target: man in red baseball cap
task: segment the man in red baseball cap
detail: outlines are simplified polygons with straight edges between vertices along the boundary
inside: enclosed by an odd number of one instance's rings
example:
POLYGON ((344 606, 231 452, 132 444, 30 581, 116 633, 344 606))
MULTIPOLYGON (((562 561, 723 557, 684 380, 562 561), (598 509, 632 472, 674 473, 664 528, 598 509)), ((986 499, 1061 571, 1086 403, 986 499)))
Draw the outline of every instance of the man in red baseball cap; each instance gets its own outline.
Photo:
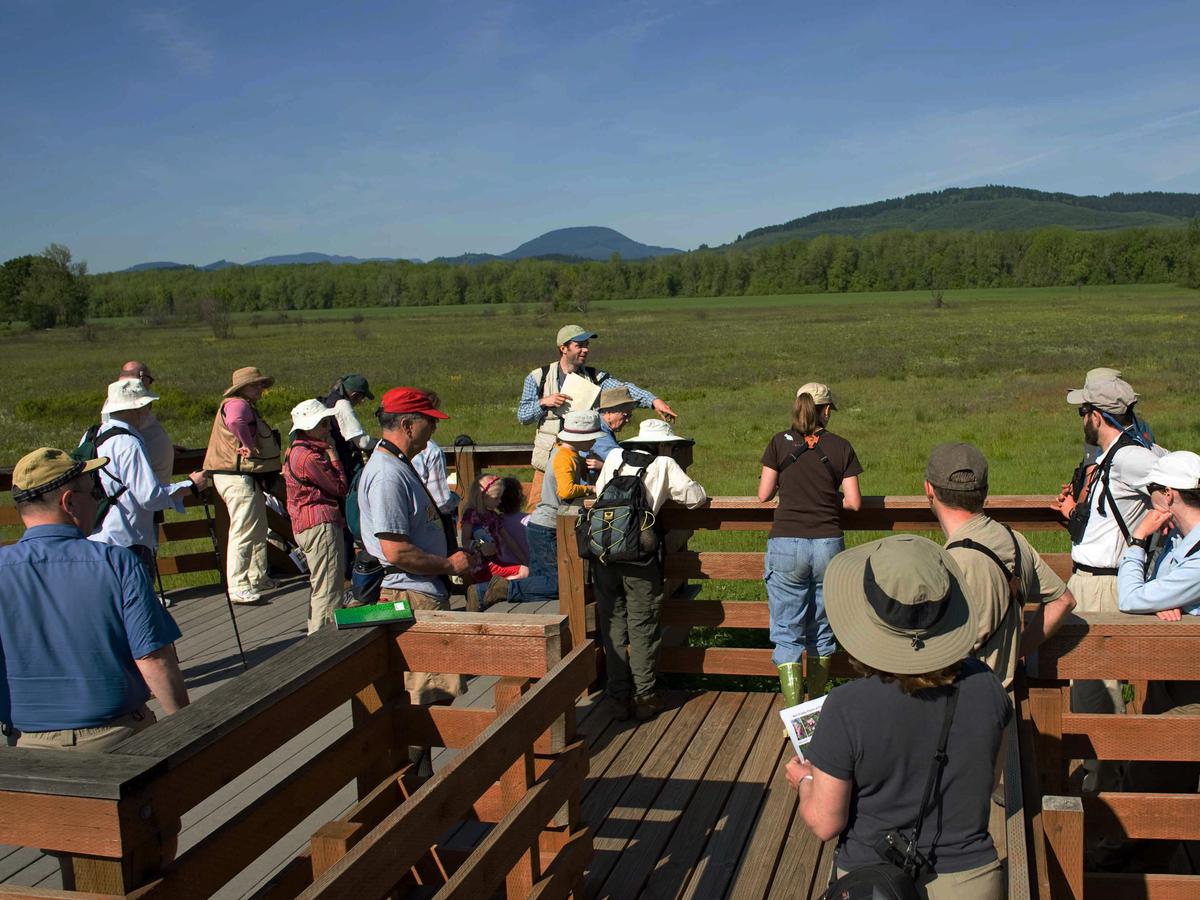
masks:
MULTIPOLYGON (((443 516, 411 461, 424 450, 440 421, 449 417, 438 408, 440 398, 432 392, 410 387, 397 387, 386 392, 376 413, 383 435, 359 478, 358 495, 361 537, 365 552, 385 568, 378 598, 361 598, 371 602, 407 601, 414 610, 450 610, 450 576, 466 574, 478 560, 458 549, 453 527, 443 516)), ((406 686, 413 704, 426 705, 449 702, 464 691, 463 678, 456 674, 406 672, 406 686)))

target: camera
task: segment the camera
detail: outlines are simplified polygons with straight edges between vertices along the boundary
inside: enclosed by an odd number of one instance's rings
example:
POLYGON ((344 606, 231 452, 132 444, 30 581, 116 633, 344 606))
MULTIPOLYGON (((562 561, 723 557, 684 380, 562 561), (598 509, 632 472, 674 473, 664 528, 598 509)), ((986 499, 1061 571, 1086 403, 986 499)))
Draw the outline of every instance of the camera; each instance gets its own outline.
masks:
POLYGON ((920 851, 903 835, 898 831, 893 829, 885 833, 876 846, 876 851, 883 859, 901 869, 915 881, 932 870, 928 861, 920 851))

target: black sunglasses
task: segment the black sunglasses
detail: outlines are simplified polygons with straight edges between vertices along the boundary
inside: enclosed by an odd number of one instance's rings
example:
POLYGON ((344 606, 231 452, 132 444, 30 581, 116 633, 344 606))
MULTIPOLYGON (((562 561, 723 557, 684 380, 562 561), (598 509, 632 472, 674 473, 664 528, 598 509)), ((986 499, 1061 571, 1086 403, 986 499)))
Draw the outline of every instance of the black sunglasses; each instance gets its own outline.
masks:
POLYGON ((1087 404, 1083 404, 1078 408, 1078 413, 1080 417, 1085 417, 1095 411, 1095 408, 1087 404))
POLYGON ((1160 484, 1152 483, 1147 485, 1146 486, 1146 493, 1151 494, 1157 492, 1164 492, 1167 488, 1160 484))

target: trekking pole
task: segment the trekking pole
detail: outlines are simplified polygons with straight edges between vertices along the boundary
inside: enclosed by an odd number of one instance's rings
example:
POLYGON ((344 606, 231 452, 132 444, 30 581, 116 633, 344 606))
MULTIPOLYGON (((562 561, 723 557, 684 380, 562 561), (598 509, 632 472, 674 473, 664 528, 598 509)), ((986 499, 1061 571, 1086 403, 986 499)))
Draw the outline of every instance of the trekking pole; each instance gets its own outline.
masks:
POLYGON ((152 558, 156 581, 158 586, 158 592, 161 605, 165 608, 169 608, 172 602, 166 597, 164 584, 157 560, 157 551, 155 551, 152 558))
POLYGON ((215 519, 210 513, 207 497, 207 489, 201 493, 204 513, 217 566, 220 582, 226 601, 235 638, 244 670, 248 670, 248 665, 240 636, 232 601, 229 592, 223 564, 221 558, 215 531, 215 519))

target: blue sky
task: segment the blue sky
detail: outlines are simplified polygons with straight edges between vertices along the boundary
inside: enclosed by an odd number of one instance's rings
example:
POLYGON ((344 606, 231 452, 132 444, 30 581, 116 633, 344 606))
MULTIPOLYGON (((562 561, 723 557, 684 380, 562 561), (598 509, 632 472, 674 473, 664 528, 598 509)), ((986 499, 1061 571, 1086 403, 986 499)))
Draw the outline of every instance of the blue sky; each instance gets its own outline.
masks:
POLYGON ((62 242, 99 272, 153 259, 204 263, 310 250, 351 255, 421 257, 507 250, 553 227, 609 225, 642 242, 686 248, 729 241, 741 232, 823 209, 944 187, 996 183, 1079 193, 1151 190, 1200 192, 1200 3, 959 3, 505 2, 337 3, 322 2, 92 3, 51 0, 0 0, 0 260, 62 242))

